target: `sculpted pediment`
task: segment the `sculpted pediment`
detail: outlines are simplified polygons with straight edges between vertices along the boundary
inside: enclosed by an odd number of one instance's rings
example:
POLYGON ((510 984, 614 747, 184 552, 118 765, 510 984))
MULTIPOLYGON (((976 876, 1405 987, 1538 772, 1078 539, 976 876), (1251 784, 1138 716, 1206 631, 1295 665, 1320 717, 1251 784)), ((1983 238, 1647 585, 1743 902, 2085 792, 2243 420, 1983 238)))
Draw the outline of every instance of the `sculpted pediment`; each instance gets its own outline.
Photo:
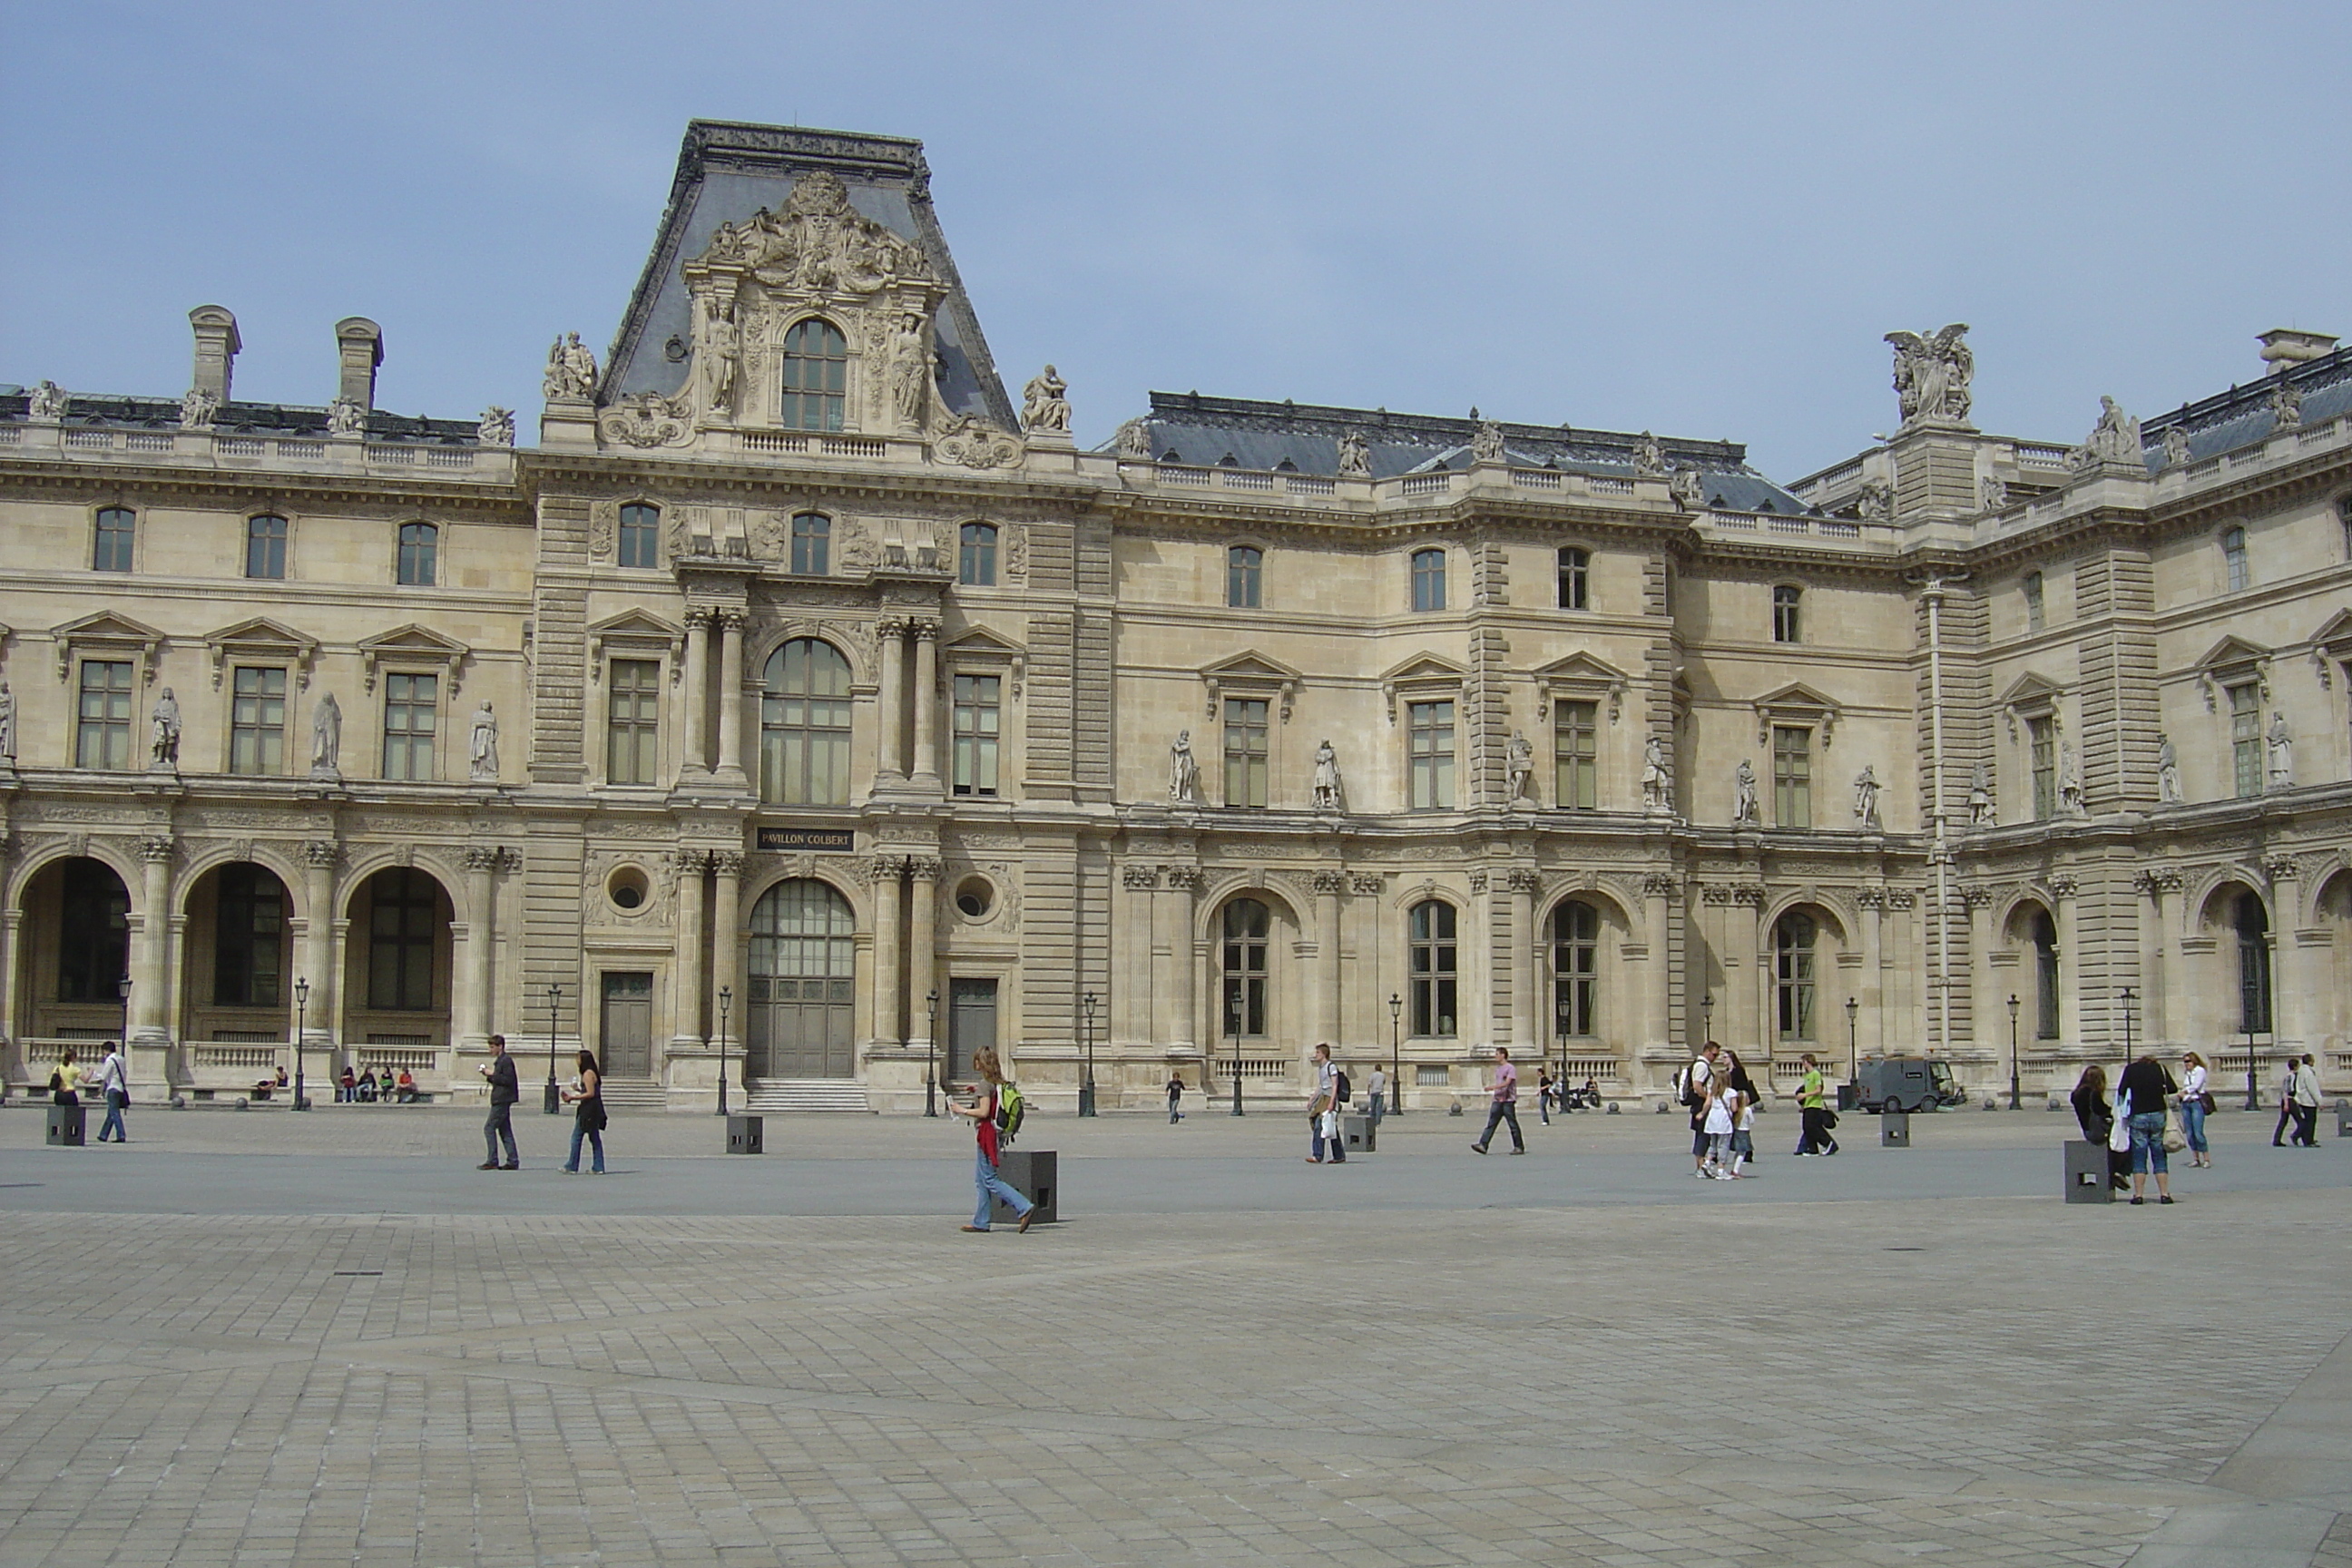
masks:
POLYGON ((1619 719, 1630 679, 1625 672, 1585 651, 1580 650, 1532 670, 1538 684, 1538 719, 1549 720, 1553 700, 1560 697, 1572 700, 1597 700, 1604 695, 1609 702, 1609 716, 1612 722, 1619 719))
POLYGON ((1397 723, 1401 700, 1419 697, 1434 700, 1457 694, 1470 673, 1465 666, 1438 655, 1423 654, 1405 660, 1381 675, 1381 688, 1391 725, 1397 723))
POLYGON ((2027 672, 2017 679, 2003 691, 1999 700, 2002 706, 2012 709, 2019 709, 2053 703, 2063 695, 2064 688, 2037 673, 2027 672))
POLYGON ((687 264, 687 276, 715 268, 740 268, 767 289, 814 296, 868 295, 903 281, 933 282, 934 273, 921 248, 854 210, 843 181, 822 169, 798 177, 781 212, 761 208, 747 220, 720 226, 701 256, 687 264))
POLYGON ((297 690, 307 689, 311 667, 319 645, 317 640, 267 617, 252 617, 207 635, 205 641, 211 656, 211 685, 217 689, 223 685, 226 665, 232 659, 268 658, 286 660, 294 672, 297 690))
POLYGON ((2322 688, 2328 690, 2333 685, 2333 664, 2352 661, 2352 609, 2336 614, 2314 634, 2311 639, 2312 658, 2322 688))
POLYGON ((1207 694, 1206 714, 1213 719, 1218 713, 1222 699, 1230 694, 1279 700, 1279 717, 1286 722, 1291 714, 1301 673, 1288 665, 1254 649, 1246 649, 1201 669, 1207 694))
POLYGON ((670 681, 675 684, 683 673, 682 651, 684 640, 683 629, 642 609, 632 608, 599 620, 587 627, 590 682, 601 684, 608 655, 668 656, 670 681))
POLYGON ((143 679, 152 680, 156 657, 166 639, 162 632, 115 612, 103 610, 53 627, 50 635, 56 647, 58 677, 61 681, 68 678, 77 647, 135 655, 143 668, 143 679))
POLYGON ((415 666, 438 666, 447 676, 452 696, 458 689, 463 664, 472 652, 467 645, 425 626, 413 624, 359 641, 357 646, 363 661, 363 688, 373 690, 380 668, 387 664, 415 666))
POLYGON ((1758 745, 1769 744, 1773 724, 1805 724, 1818 727, 1825 752, 1832 743, 1834 729, 1842 715, 1842 708, 1832 700, 1801 682, 1790 682, 1750 700, 1758 722, 1758 745))
POLYGON ((2267 703, 2271 697, 2270 678, 2273 652, 2232 635, 2221 637, 2195 665, 2196 676, 2208 710, 2218 710, 2220 691, 2225 686, 2236 686, 2251 679, 2258 685, 2261 700, 2267 703))
POLYGON ((945 666, 980 671, 1002 669, 1009 679, 1013 697, 1022 696, 1025 670, 1026 648, 985 626, 972 626, 944 644, 940 651, 945 666))
POLYGON ((2196 662, 2199 668, 2216 672, 2235 668, 2268 663, 2271 650, 2261 647, 2235 636, 2224 636, 2196 662))

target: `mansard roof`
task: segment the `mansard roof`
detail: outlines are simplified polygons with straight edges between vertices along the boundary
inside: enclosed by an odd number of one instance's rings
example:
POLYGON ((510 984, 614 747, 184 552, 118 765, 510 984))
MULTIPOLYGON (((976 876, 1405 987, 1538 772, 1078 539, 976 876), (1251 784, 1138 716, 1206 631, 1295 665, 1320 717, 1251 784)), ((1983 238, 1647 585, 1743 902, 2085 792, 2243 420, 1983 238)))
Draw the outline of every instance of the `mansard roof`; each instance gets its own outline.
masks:
POLYGON ((853 210, 919 247, 948 293, 934 324, 942 401, 950 415, 973 414, 1010 429, 1018 424, 932 208, 921 142, 914 139, 698 120, 688 123, 660 228, 608 356, 600 402, 646 392, 675 395, 685 383, 692 338, 690 297, 680 268, 708 249, 720 226, 751 220, 760 211, 782 212, 801 175, 823 170, 841 179, 853 210))
MULTIPOLYGON (((174 430, 181 427, 181 398, 68 392, 65 424, 69 426, 174 430)), ((210 427, 219 434, 233 436, 250 434, 325 439, 330 430, 327 406, 233 401, 221 405, 210 427)), ((478 421, 397 415, 381 408, 368 411, 363 433, 371 440, 479 446, 478 421)), ((0 421, 22 420, 29 416, 30 390, 19 385, 0 384, 0 421)))
MULTIPOLYGON (((1365 440, 1374 478, 1471 466, 1473 437, 1483 421, 1475 409, 1467 418, 1395 413, 1389 411, 1207 396, 1199 393, 1152 392, 1145 424, 1155 459, 1191 465, 1328 475, 1338 473, 1340 437, 1352 432, 1365 440)), ((1496 421, 1508 463, 1517 466, 1630 479, 1640 434, 1496 421)), ((1733 510, 1804 513, 1806 504, 1747 465, 1743 444, 1660 437, 1657 443, 1669 468, 1696 470, 1708 492, 1708 504, 1733 510)))
POLYGON ((2276 424, 2275 395, 2281 381, 2290 382, 2300 397, 2300 417, 2303 427, 2319 425, 2352 411, 2352 346, 2289 368, 2284 374, 2264 375, 2141 423, 2146 458, 2152 471, 2165 466, 2164 432, 2176 426, 2186 430, 2189 442, 2189 461, 2193 463, 2262 441, 2273 433, 2276 424))

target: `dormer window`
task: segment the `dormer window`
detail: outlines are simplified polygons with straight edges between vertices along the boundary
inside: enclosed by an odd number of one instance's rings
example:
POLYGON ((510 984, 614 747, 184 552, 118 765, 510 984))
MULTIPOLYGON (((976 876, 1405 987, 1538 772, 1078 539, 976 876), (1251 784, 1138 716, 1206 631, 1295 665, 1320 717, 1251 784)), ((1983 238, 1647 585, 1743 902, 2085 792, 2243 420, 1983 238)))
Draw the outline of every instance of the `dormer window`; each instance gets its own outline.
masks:
POLYGON ((785 429, 836 433, 844 429, 847 364, 846 342, 842 331, 826 321, 813 319, 795 323, 785 335, 781 369, 779 422, 785 429))

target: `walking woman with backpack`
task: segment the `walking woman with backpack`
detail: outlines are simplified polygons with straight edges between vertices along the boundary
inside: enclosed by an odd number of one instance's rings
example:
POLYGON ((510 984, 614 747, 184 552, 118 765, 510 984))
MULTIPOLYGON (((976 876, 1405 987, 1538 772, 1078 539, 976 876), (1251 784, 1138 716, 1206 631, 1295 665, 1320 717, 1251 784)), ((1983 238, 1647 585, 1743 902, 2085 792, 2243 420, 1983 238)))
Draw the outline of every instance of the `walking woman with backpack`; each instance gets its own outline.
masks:
POLYGON ((1000 1109, 1019 1106, 1018 1091, 1006 1083, 995 1048, 983 1047, 974 1051, 971 1065, 982 1082, 971 1107, 949 1100, 950 1112, 974 1120, 977 1146, 975 1178, 978 1200, 973 1222, 961 1227, 966 1233, 985 1234, 991 1229, 992 1199, 1002 1199, 1019 1215, 1018 1231, 1025 1233, 1034 1215, 1036 1205, 996 1173, 1001 1148, 1000 1109))

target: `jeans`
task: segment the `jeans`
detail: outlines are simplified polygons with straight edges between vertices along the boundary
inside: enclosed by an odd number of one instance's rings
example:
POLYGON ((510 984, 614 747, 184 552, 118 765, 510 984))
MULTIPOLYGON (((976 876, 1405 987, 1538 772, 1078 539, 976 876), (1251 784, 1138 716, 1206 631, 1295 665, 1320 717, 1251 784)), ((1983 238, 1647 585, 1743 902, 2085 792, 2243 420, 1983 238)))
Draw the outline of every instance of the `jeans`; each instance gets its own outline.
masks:
POLYGON ((1550 1124, 1551 1091, 1545 1089, 1538 1093, 1538 1108, 1540 1123, 1547 1126, 1550 1124))
POLYGON ((1311 1156, 1320 1162, 1328 1155, 1330 1163, 1346 1163, 1344 1142, 1338 1126, 1338 1112, 1326 1111, 1309 1116, 1311 1156))
POLYGON ((1182 1115, 1180 1100, 1171 1096, 1168 1100, 1169 1113, 1169 1121, 1171 1125, 1181 1121, 1182 1115))
POLYGON ((978 1199, 973 1222, 975 1228, 985 1229, 990 1227, 992 1198, 1000 1198, 1013 1207, 1017 1215, 1025 1216, 1033 1206, 1029 1200, 999 1176, 984 1151, 976 1150, 975 1183, 978 1199))
POLYGON ((107 1112, 97 1141, 107 1142, 110 1129, 117 1141, 128 1141, 121 1111, 127 1104, 127 1096, 118 1091, 110 1090, 106 1093, 107 1112))
POLYGON ((493 1104, 490 1108, 484 1128, 488 1149, 487 1159, 493 1163, 499 1163, 499 1144, 502 1137, 505 1149, 505 1163, 519 1166, 519 1153, 510 1121, 512 1109, 511 1104, 493 1104))
POLYGON ((2297 1103, 2293 1107, 2296 1128, 2291 1141, 2302 1146, 2316 1147, 2316 1127, 2320 1107, 2315 1103, 2308 1106, 2297 1103))
POLYGON ((600 1129, 593 1128, 575 1121, 569 1158, 563 1168, 566 1172, 578 1173, 583 1138, 593 1149, 593 1171, 597 1174, 604 1172, 604 1154, 600 1129))
POLYGON ((1524 1141, 1517 1117, 1515 1102, 1507 1100, 1492 1101, 1488 1121, 1477 1142, 1481 1149, 1488 1146, 1498 1125, 1507 1121, 1515 1150, 1524 1150, 1524 1141))
POLYGON ((2179 1103, 2183 1128, 2189 1151, 2201 1154, 2208 1152, 2209 1147, 2205 1132, 2206 1111, 2201 1101, 2184 1098, 2179 1103))
POLYGON ((2152 1171, 2157 1173, 2168 1173, 2168 1159, 2162 1140, 2168 1117, 2159 1110, 2152 1112, 2136 1112, 2129 1117, 2131 1169, 2135 1175, 2152 1171))
POLYGON ((1370 1120, 1376 1125, 1381 1121, 1385 1113, 1385 1097, 1383 1092, 1374 1092, 1370 1096, 1369 1106, 1370 1120))

